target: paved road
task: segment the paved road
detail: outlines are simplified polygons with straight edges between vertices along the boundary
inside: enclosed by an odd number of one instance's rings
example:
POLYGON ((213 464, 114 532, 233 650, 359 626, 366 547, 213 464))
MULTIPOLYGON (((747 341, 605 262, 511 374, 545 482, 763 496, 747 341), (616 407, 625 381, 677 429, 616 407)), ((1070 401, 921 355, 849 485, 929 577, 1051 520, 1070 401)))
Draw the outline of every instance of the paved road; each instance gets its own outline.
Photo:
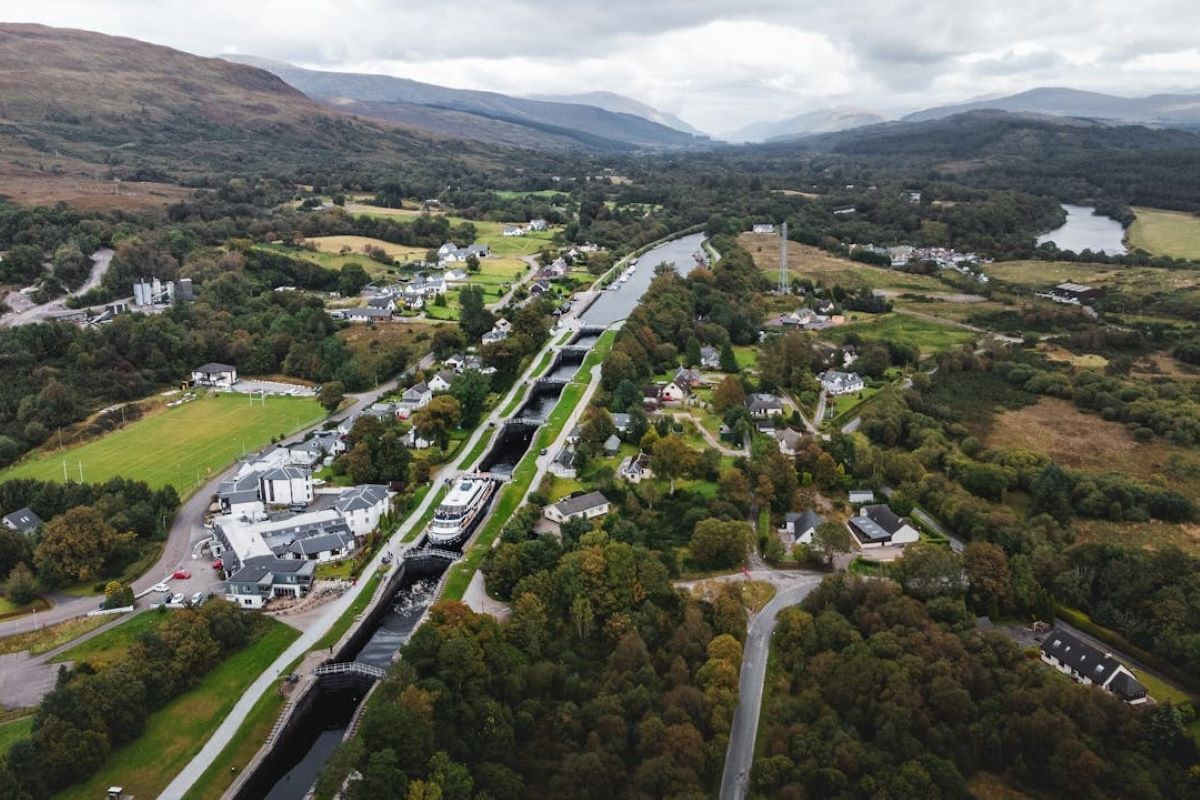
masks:
POLYGON ((813 575, 806 580, 799 580, 796 585, 779 591, 763 609, 750 620, 739 681, 739 698, 735 711, 721 784, 720 800, 742 800, 747 794, 761 709, 764 682, 771 637, 780 611, 802 601, 819 583, 823 576, 813 575))
MULTIPOLYGON (((88 277, 79 289, 60 298, 41 305, 34 305, 0 316, 0 325, 10 327, 18 325, 41 322, 67 311, 66 299, 82 294, 98 286, 110 267, 114 251, 108 248, 101 248, 90 257, 93 265, 88 277)), ((14 292, 13 302, 26 297, 14 292)))

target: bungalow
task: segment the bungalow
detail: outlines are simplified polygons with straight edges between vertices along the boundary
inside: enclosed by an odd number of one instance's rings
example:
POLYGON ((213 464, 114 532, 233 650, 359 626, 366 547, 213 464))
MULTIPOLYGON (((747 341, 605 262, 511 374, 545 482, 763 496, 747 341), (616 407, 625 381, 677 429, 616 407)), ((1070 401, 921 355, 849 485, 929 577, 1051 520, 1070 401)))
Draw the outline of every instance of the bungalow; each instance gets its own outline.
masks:
POLYGON ((543 514, 547 519, 560 524, 574 518, 593 519, 607 514, 610 509, 610 503, 604 495, 596 490, 585 494, 567 498, 557 503, 545 507, 543 514))
POLYGON ((526 232, 524 228, 517 225, 507 224, 502 227, 502 235, 506 237, 514 237, 523 236, 526 232))
POLYGON ((457 373, 461 373, 464 368, 466 357, 460 353, 451 356, 443 361, 444 366, 452 370, 457 373))
POLYGON ((673 378, 674 383, 682 385, 686 385, 690 388, 694 388, 702 385, 706 383, 700 373, 684 367, 680 367, 675 374, 673 378))
POLYGON ((647 478, 652 477, 653 473, 650 467, 650 457, 644 453, 629 456, 621 461, 617 471, 617 476, 631 483, 636 484, 647 478))
POLYGON ((839 396, 861 392, 865 387, 863 379, 855 373, 849 373, 832 370, 827 370, 818 376, 824 391, 833 396, 839 396))
POLYGON ((396 303, 394 297, 390 295, 379 295, 374 297, 369 298, 367 302, 367 307, 374 309, 384 309, 393 313, 396 309, 396 303))
POLYGON ((627 433, 629 431, 631 423, 631 416, 627 413, 612 413, 611 416, 613 423, 618 433, 623 434, 627 433))
POLYGON ((239 606, 249 608, 260 608, 272 598, 283 596, 300 597, 307 593, 312 583, 316 562, 305 559, 284 559, 269 554, 247 559, 235 573, 228 578, 226 593, 229 600, 239 606))
POLYGON ((236 368, 233 366, 214 362, 210 362, 192 370, 191 377, 194 385, 226 389, 230 389, 238 380, 236 368))
POLYGON ((548 468, 549 472, 559 477, 568 478, 575 478, 577 474, 577 467, 578 457, 577 452, 574 446, 570 444, 566 444, 560 449, 548 468))
POLYGON ((443 275, 443 280, 448 283, 454 282, 454 283, 466 281, 468 277, 466 273, 461 270, 452 269, 444 272, 443 275))
POLYGON ((848 493, 848 498, 851 505, 861 505, 873 503, 875 500, 875 493, 871 490, 850 490, 848 493))
POLYGON ((859 514, 849 520, 848 526, 860 546, 866 548, 880 547, 884 545, 896 545, 901 546, 915 542, 920 538, 918 532, 902 518, 895 514, 886 504, 866 505, 859 509, 859 514))
POLYGON ((262 501, 269 506, 308 506, 314 499, 312 475, 308 470, 295 466, 285 466, 271 469, 259 474, 259 491, 262 501))
POLYGON ((752 417, 774 417, 783 415, 784 407, 782 400, 777 396, 765 393, 751 393, 746 400, 746 406, 752 417))
POLYGON ((719 368, 720 362, 720 354, 717 348, 707 345, 700 347, 700 366, 705 369, 715 370, 719 368))
POLYGON ((508 336, 507 331, 494 329, 483 334, 481 338, 482 344, 487 345, 505 340, 508 336))
POLYGON ((659 394, 660 399, 664 402, 680 402, 691 396, 692 392, 690 384, 685 381, 678 383, 673 381, 663 386, 659 394))
POLYGON ((387 486, 379 484, 358 485, 341 493, 333 508, 340 512, 347 527, 357 536, 364 536, 377 528, 382 515, 389 510, 392 494, 387 486))
POLYGON ((775 234, 775 225, 771 223, 755 223, 752 228, 752 232, 756 234, 775 234))
POLYGON ((1040 648, 1041 659, 1083 685, 1095 685, 1110 692, 1131 705, 1146 703, 1149 699, 1146 689, 1126 667, 1109 653, 1100 650, 1066 631, 1054 628, 1046 636, 1040 648))
POLYGON ((405 390, 402 396, 402 402, 415 405, 416 408, 420 408, 426 405, 431 401, 433 392, 430 386, 426 383, 422 381, 417 383, 405 390))
POLYGON ((828 322, 828 318, 819 314, 813 309, 805 307, 801 307, 790 313, 780 317, 780 325, 804 328, 823 326, 828 322))
POLYGON ((803 441, 802 434, 789 428, 784 428, 774 432, 774 437, 781 453, 788 456, 795 456, 798 452, 803 441))
POLYGON ((528 227, 530 231, 540 232, 548 229, 548 221, 542 218, 537 218, 530 221, 528 227))
POLYGON ((780 532, 790 539, 790 543, 812 544, 815 529, 826 521, 824 517, 811 510, 800 512, 790 512, 785 515, 785 526, 780 532))
POLYGON ((530 285, 529 290, 530 294, 535 294, 540 295, 550 291, 550 285, 548 281, 544 280, 536 280, 530 285))
POLYGON ((435 441, 431 439, 427 439, 420 435, 415 428, 411 428, 403 439, 406 446, 412 449, 424 450, 433 447, 435 441))
POLYGON ((30 536, 36 531, 43 521, 32 509, 27 506, 4 516, 1 520, 5 528, 30 536))
POLYGON ((390 321, 393 316, 393 311, 386 308, 375 308, 368 306, 347 309, 342 312, 342 316, 346 321, 364 323, 382 321, 390 321))
POLYGON ((385 402, 376 402, 366 409, 363 413, 381 421, 387 421, 396 417, 397 413, 397 407, 395 403, 385 402))
POLYGON ((428 382, 429 389, 434 393, 440 393, 449 391, 455 377, 455 373, 448 369, 437 372, 428 382))

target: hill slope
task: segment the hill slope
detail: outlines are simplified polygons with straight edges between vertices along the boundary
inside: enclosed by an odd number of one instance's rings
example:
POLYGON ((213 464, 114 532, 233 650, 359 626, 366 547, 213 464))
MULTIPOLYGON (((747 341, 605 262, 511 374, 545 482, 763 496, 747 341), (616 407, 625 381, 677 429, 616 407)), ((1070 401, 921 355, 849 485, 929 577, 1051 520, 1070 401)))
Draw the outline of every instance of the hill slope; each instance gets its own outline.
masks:
POLYGON ((1200 127, 1200 94, 1160 94, 1137 98, 1126 98, 1101 93, 1054 87, 1042 87, 1009 96, 972 101, 927 109, 905 116, 903 120, 916 122, 943 118, 959 113, 985 109, 1087 118, 1124 123, 1159 125, 1171 127, 1200 127))
POLYGON ((490 92, 454 89, 385 75, 308 70, 285 63, 246 55, 227 55, 227 60, 268 70, 313 99, 360 114, 435 130, 481 141, 513 143, 514 125, 526 129, 524 135, 531 146, 580 146, 603 150, 658 149, 685 147, 700 143, 693 136, 629 113, 616 113, 589 105, 531 100, 490 92), (456 113, 450 118, 427 109, 456 113), (418 112, 413 106, 427 107, 418 112))
POLYGON ((886 121, 886 117, 874 112, 856 108, 844 107, 835 107, 810 111, 778 121, 761 121, 744 126, 728 136, 731 141, 754 142, 840 131, 876 124, 886 121))
POLYGON ((363 163, 408 163, 417 155, 434 159, 464 154, 462 143, 441 141, 400 127, 364 122, 320 105, 270 73, 252 67, 194 55, 140 41, 82 31, 21 24, 0 24, 0 144, 6 155, 4 170, 36 163, 50 181, 55 174, 106 181, 109 177, 178 182, 200 174, 335 167, 363 163))
POLYGON ((706 139, 708 135, 673 114, 661 111, 649 105, 635 99, 609 91, 594 91, 584 93, 555 95, 551 94, 530 95, 529 99, 552 102, 589 105, 616 113, 631 114, 685 133, 706 139))

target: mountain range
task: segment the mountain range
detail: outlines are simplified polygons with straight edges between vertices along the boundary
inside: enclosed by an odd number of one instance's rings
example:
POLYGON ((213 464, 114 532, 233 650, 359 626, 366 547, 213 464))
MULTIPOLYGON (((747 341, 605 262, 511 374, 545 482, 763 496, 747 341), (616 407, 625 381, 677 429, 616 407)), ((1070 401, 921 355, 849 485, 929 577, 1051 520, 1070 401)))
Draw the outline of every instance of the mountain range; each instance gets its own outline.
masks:
POLYGON ((647 104, 629 97, 608 91, 594 91, 576 94, 546 94, 530 95, 529 99, 552 102, 589 105, 616 113, 631 114, 697 137, 708 138, 707 134, 674 115, 657 109, 647 104))
MULTIPOLYGON (((580 103, 519 98, 493 92, 456 89, 385 75, 309 70, 281 62, 235 53, 224 57, 232 62, 254 66, 272 73, 314 100, 347 112, 477 141, 531 147, 583 147, 603 151, 650 150, 697 146, 708 140, 637 114, 580 103)), ((620 97, 626 107, 631 103, 645 111, 648 107, 620 97)), ((614 105, 613 98, 606 98, 606 104, 614 105)))
POLYGON ((876 124, 888 120, 884 115, 863 109, 842 106, 814 110, 776 121, 762 121, 749 124, 723 138, 735 142, 760 142, 783 138, 834 132, 876 124))

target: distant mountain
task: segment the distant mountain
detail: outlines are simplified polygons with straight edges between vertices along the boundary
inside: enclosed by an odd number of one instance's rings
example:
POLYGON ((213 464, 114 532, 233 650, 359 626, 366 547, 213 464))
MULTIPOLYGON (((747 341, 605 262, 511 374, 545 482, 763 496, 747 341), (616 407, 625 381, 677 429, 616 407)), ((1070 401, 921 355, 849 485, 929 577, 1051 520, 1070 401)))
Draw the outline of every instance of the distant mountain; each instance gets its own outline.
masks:
POLYGON ((8 23, 0 24, 0 146, 9 165, 35 157, 52 173, 51 164, 79 176, 175 181, 194 174, 344 164, 360 159, 378 163, 450 156, 462 143, 440 146, 434 137, 395 126, 363 122, 320 105, 267 71, 219 59, 202 57, 132 39, 76 30, 8 23))
POLYGON ((1124 124, 1130 123, 1185 128, 1200 127, 1200 94, 1160 94, 1137 98, 1128 98, 1067 88, 1043 87, 1008 96, 976 100, 922 110, 903 117, 905 121, 916 122, 943 118, 963 112, 979 110, 995 110, 1087 118, 1124 124))
POLYGON ((731 141, 742 142, 759 142, 782 138, 802 136, 840 131, 884 122, 887 118, 877 113, 852 107, 835 107, 810 111, 778 121, 763 121, 750 124, 725 137, 731 141))
POLYGON ((274 74, 309 97, 342 110, 486 142, 555 147, 573 146, 601 150, 663 149, 694 146, 704 142, 690 135, 630 113, 617 113, 593 106, 518 98, 491 92, 455 89, 384 75, 317 71, 247 55, 227 55, 228 61, 256 66, 274 74))
POLYGON ((595 91, 575 94, 545 94, 529 95, 529 99, 552 102, 588 105, 616 113, 632 114, 696 137, 707 137, 708 135, 674 115, 657 109, 630 97, 607 91, 595 91))

